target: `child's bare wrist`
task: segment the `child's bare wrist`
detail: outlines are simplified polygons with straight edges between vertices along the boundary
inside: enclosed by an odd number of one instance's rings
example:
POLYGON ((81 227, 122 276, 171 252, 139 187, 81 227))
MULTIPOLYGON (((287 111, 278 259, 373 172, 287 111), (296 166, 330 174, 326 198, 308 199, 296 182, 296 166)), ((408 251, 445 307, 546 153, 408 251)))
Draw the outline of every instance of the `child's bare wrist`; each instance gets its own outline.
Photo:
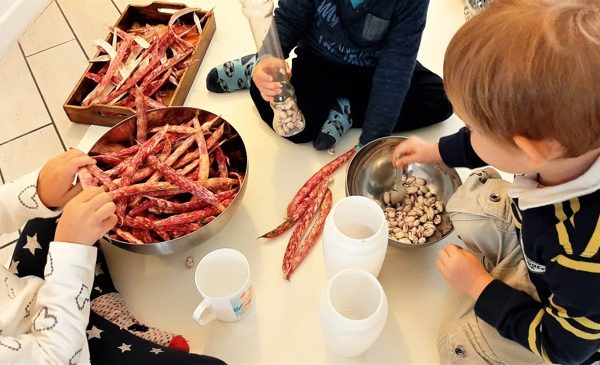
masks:
POLYGON ((493 277, 491 275, 487 274, 481 276, 475 280, 475 281, 471 287, 468 294, 475 300, 477 300, 485 288, 493 281, 493 277))
POLYGON ((440 161, 441 163, 442 159, 441 154, 439 148, 439 143, 435 143, 434 148, 433 154, 435 159, 435 161, 440 161))

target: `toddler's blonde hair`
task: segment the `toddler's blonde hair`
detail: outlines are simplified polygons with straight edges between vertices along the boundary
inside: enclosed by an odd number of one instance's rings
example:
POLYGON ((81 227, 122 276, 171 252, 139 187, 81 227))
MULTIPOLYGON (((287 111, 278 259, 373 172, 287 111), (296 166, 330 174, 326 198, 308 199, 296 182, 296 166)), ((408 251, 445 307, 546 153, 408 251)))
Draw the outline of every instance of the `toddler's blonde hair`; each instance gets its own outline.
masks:
POLYGON ((565 148, 567 157, 575 157, 600 146, 600 0, 493 0, 487 8, 467 22, 452 39, 445 54, 444 75, 446 92, 454 107, 486 134, 496 136, 510 142, 516 134, 535 140, 554 139, 565 148))

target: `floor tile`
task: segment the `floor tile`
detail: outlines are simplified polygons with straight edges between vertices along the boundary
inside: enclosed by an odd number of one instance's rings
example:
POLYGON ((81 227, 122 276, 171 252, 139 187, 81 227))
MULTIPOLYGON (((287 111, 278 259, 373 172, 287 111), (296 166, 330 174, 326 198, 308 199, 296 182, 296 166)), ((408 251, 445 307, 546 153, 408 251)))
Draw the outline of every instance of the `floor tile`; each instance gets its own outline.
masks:
POLYGON ((1 0, 0 5, 0 58, 4 55, 8 48, 17 42, 19 38, 35 20, 45 9, 52 0, 1 0))
POLYGON ((76 40, 68 42, 28 57, 29 64, 54 121, 66 147, 72 147, 76 146, 89 127, 89 125, 73 123, 68 118, 62 107, 87 66, 87 60, 76 40))
MULTIPOLYGON (((183 3, 190 7, 199 7, 205 9, 209 9, 215 5, 216 1, 214 0, 162 0, 162 2, 172 3, 176 3, 180 4, 183 3)), ((147 0, 113 0, 114 4, 118 7, 119 11, 124 12, 128 4, 135 5, 146 5, 151 3, 153 1, 147 0)))
POLYGON ((43 166, 48 159, 63 151, 63 149, 55 129, 51 124, 40 129, 0 146, 0 167, 5 181, 11 181, 25 174, 43 166))
POLYGON ((152 1, 140 0, 112 0, 115 5, 116 5, 120 12, 124 12, 128 4, 135 5, 144 5, 152 3, 150 2, 152 1))
POLYGON ((51 122, 50 118, 41 98, 18 45, 16 44, 10 47, 0 62, 0 98, 1 102, 0 115, 0 144, 25 133, 42 126, 51 122))
POLYGON ((53 1, 34 22, 23 35, 20 39, 20 43, 26 56, 36 53, 65 42, 75 38, 56 3, 53 1))
POLYGON ((76 36, 86 52, 88 58, 92 58, 96 53, 96 48, 92 42, 97 39, 105 39, 108 33, 107 27, 114 25, 120 14, 118 10, 110 0, 57 0, 57 3, 62 10, 68 22, 71 26, 76 36))

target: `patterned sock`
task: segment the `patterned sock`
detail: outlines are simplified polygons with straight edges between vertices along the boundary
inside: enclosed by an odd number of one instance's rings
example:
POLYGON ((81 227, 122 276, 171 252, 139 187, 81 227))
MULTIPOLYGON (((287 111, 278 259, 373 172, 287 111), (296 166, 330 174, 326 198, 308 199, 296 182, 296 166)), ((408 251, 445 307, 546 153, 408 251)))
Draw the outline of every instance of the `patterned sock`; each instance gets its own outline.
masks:
POLYGON ((121 295, 117 291, 99 296, 91 302, 91 308, 95 313, 118 326, 137 336, 146 340, 162 346, 180 350, 185 352, 189 352, 189 347, 186 340, 182 336, 141 324, 129 311, 126 304, 121 295))
POLYGON ((237 90, 250 88, 250 82, 253 69, 257 59, 256 54, 250 54, 238 59, 228 61, 223 64, 211 69, 206 78, 206 85, 208 90, 217 93, 222 93, 235 91, 237 90))
POLYGON ((338 98, 336 105, 331 109, 327 119, 323 125, 319 134, 314 140, 313 143, 314 148, 318 150, 325 150, 334 146, 350 128, 352 125, 352 120, 349 100, 345 98, 338 98))

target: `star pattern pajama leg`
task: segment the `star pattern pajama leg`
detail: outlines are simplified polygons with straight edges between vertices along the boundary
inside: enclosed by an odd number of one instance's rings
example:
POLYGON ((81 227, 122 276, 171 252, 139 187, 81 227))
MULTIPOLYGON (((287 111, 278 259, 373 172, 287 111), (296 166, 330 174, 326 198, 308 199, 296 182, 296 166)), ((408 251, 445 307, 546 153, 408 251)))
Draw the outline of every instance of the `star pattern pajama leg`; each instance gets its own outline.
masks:
MULTIPOLYGON (((91 300, 90 321, 86 330, 92 363, 97 364, 225 364, 221 360, 211 357, 187 352, 189 348, 183 337, 142 324, 129 312, 125 303, 113 284, 101 251, 99 249, 91 300)), ((15 246, 10 265, 10 269, 20 277, 34 275, 42 278, 48 255, 49 244, 54 237, 56 226, 56 219, 38 219, 27 222, 15 246)))

